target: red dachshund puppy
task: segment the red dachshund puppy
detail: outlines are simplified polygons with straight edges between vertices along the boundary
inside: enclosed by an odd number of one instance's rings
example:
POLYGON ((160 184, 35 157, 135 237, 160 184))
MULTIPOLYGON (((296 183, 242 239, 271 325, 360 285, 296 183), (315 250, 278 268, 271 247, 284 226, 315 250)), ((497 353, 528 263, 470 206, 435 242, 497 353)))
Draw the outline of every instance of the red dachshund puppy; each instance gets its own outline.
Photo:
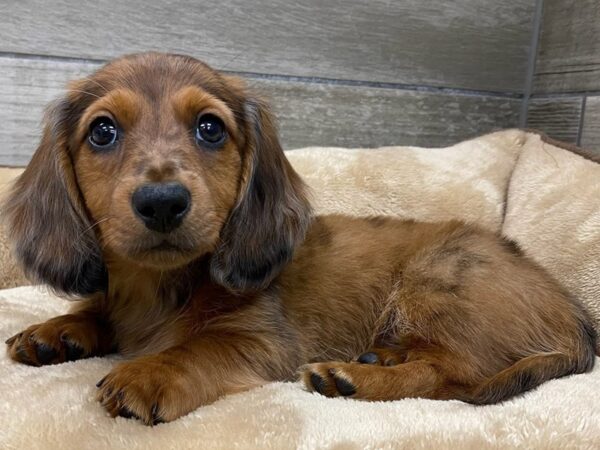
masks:
POLYGON ((117 58, 88 78, 72 83, 65 97, 52 105, 46 114, 44 135, 33 159, 12 190, 4 210, 19 259, 30 276, 60 293, 82 299, 70 313, 30 327, 7 341, 9 354, 15 361, 38 366, 117 352, 132 358, 118 365, 98 383, 98 399, 112 416, 137 417, 147 424, 175 419, 222 396, 278 380, 293 380, 299 371, 307 388, 324 395, 370 400, 391 400, 413 397, 460 400, 481 405, 498 402, 536 387, 548 379, 591 370, 594 362, 595 334, 583 309, 545 271, 521 252, 516 244, 490 232, 457 222, 423 223, 379 217, 312 216, 305 186, 283 155, 270 110, 239 79, 219 73, 191 57, 150 53, 117 58))

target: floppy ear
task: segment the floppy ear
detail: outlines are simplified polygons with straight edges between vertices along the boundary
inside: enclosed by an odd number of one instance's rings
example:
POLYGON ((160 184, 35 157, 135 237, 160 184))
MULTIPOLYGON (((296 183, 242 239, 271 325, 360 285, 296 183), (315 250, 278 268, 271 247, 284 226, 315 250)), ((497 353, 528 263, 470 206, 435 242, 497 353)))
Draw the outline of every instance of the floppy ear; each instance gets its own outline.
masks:
POLYGON ((63 99, 50 106, 45 115, 43 137, 28 166, 12 188, 3 208, 10 238, 14 244, 16 254, 27 274, 36 281, 46 283, 56 291, 66 294, 86 295, 105 289, 107 277, 100 250, 82 201, 72 164, 71 156, 67 149, 69 138, 69 103, 63 99))
POLYGON ((252 291, 266 288, 292 258, 295 248, 303 239, 310 221, 311 212, 304 183, 290 165, 281 148, 273 119, 266 105, 256 100, 248 100, 245 106, 249 136, 243 165, 242 180, 238 201, 221 233, 221 243, 211 258, 211 274, 214 280, 234 292, 252 291))

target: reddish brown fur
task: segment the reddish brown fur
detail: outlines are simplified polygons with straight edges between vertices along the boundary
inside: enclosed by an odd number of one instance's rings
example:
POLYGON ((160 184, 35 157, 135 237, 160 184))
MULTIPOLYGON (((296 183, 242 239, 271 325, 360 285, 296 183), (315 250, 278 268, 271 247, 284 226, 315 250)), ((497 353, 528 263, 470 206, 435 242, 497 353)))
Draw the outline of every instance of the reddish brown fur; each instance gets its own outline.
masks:
POLYGON ((100 382, 98 398, 112 415, 137 416, 147 423, 172 420, 217 398, 274 380, 293 380, 299 367, 307 388, 327 395, 379 400, 421 397, 436 399, 456 398, 475 403, 493 403, 535 387, 547 379, 592 369, 595 335, 581 306, 570 299, 551 277, 510 242, 494 234, 459 222, 420 223, 389 218, 311 217, 304 186, 283 155, 268 108, 251 94, 240 80, 220 74, 190 57, 149 53, 118 59, 88 78, 72 84, 67 96, 48 111, 43 140, 5 207, 18 254, 31 275, 60 292, 84 298, 73 313, 34 326, 7 341, 11 358, 38 366, 117 350, 133 358, 115 368, 100 382), (192 194, 192 209, 182 225, 167 236, 146 229, 130 208, 132 191, 146 182, 180 181, 192 194), (214 151, 199 147, 191 137, 196 116, 208 111, 223 119, 229 136, 222 148, 214 151), (92 151, 86 140, 89 123, 99 115, 110 115, 124 131, 118 148, 105 153, 92 151), (178 251, 152 249, 166 238, 178 251), (359 362, 350 360, 373 347, 375 354, 359 362))

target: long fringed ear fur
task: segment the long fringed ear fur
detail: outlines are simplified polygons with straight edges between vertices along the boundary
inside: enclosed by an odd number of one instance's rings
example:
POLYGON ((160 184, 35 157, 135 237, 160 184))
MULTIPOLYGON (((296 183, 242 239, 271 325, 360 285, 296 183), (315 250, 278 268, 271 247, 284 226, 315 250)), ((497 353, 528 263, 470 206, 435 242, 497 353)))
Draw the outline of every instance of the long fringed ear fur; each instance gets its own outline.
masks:
POLYGON ((24 172, 16 182, 3 207, 3 215, 17 256, 29 277, 38 282, 46 283, 59 293, 85 296, 105 289, 107 276, 98 244, 80 194, 68 149, 69 131, 69 103, 64 99, 51 105, 45 115, 43 136, 40 144, 24 172))
POLYGON ((250 129, 238 203, 231 213, 221 233, 221 243, 211 258, 211 275, 216 282, 234 292, 254 291, 266 288, 292 258, 296 246, 303 240, 310 222, 311 212, 304 183, 290 165, 281 148, 273 119, 266 105, 256 100, 247 100, 246 113, 250 129))

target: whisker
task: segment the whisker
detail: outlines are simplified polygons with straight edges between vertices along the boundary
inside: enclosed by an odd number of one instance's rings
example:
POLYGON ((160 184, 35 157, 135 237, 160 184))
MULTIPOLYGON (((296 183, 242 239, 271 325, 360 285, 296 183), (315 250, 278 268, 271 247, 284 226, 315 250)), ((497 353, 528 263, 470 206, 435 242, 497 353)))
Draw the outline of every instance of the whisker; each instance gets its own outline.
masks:
POLYGON ((100 87, 100 88, 104 90, 104 92, 108 93, 109 91, 108 89, 97 81, 93 79, 90 77, 85 77, 84 79, 93 83, 100 87))
POLYGON ((89 95, 95 97, 99 99, 102 98, 102 97, 90 92, 82 90, 76 89, 70 89, 70 91, 74 92, 78 92, 89 95))
POLYGON ((101 223, 106 221, 112 218, 110 217, 106 217, 99 220, 93 224, 91 225, 82 232, 84 233, 88 231, 101 223))
POLYGON ((157 285, 156 291, 155 294, 155 298, 158 298, 158 294, 160 289, 160 286, 163 274, 163 273, 162 269, 159 273, 159 279, 157 285))
POLYGON ((85 229, 77 236, 76 241, 77 242, 78 242, 84 239, 87 232, 92 229, 100 223, 101 223, 110 219, 110 217, 106 217, 99 220, 91 225, 85 229))

